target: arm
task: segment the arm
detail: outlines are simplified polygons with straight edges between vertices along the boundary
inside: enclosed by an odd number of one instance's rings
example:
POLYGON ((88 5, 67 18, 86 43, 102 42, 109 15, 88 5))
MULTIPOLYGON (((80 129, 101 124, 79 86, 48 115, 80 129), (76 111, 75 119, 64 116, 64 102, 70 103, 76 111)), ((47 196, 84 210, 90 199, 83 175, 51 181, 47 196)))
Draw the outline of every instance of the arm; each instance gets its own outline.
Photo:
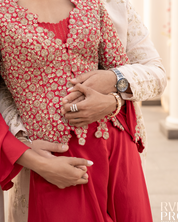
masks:
MULTIPOLYGON (((153 44, 150 40, 148 31, 141 21, 141 20, 128 1, 124 1, 119 3, 115 0, 111 0, 110 2, 105 2, 105 6, 108 11, 111 18, 117 31, 118 35, 126 50, 127 55, 130 61, 130 64, 126 64, 119 67, 118 68, 124 76, 128 79, 129 83, 129 88, 127 92, 120 94, 124 100, 141 101, 160 96, 163 92, 166 86, 166 75, 160 58, 153 44)), ((97 91, 104 94, 108 94, 110 92, 114 92, 117 90, 114 86, 116 83, 116 78, 114 74, 109 70, 96 70, 91 72, 80 75, 76 79, 72 79, 71 82, 75 85, 80 83, 97 91)), ((63 99, 64 106, 69 102, 77 103, 84 99, 80 92, 73 92, 63 99)), ((65 115, 72 123, 76 114, 65 115)), ((97 115, 98 111, 96 106, 95 112, 97 115)), ((61 111, 65 114, 67 110, 63 110, 61 111)), ((88 106, 87 108, 88 113, 90 113, 88 106)), ((104 67, 108 69, 110 67, 104 67)))
POLYGON ((87 77, 87 81, 82 81, 82 84, 96 90, 90 90, 90 92, 86 93, 90 89, 86 88, 78 91, 75 89, 81 88, 81 86, 74 87, 70 92, 73 92, 62 100, 63 104, 62 113, 65 114, 65 118, 70 120, 68 121, 78 127, 88 124, 101 119, 111 112, 116 109, 116 102, 114 98, 108 97, 107 93, 112 92, 116 90, 114 86, 116 82, 115 74, 111 71, 105 71, 116 66, 121 66, 129 63, 128 58, 126 55, 124 48, 110 19, 103 5, 99 3, 100 9, 100 42, 98 46, 99 63, 105 70, 100 70, 92 71, 86 74, 82 74, 81 77, 70 82, 77 84, 78 79, 83 80, 83 76, 87 77), (71 103, 76 103, 79 110, 79 112, 75 113, 70 112, 71 103), (75 100, 84 90, 85 101, 75 100), (101 102, 105 100, 105 103, 101 102))
POLYGON ((57 186, 61 189, 74 185, 73 186, 80 184, 86 184, 88 181, 88 176, 86 173, 87 169, 83 166, 91 166, 93 163, 84 159, 80 158, 65 157, 65 156, 50 158, 45 158, 40 155, 39 155, 34 151, 30 149, 25 152, 22 155, 17 161, 17 163, 29 169, 31 169, 40 175, 49 182, 57 186))
POLYGON ((149 33, 147 29, 142 22, 139 15, 135 11, 132 6, 129 2, 129 0, 120 1, 114 0, 108 1, 110 2, 105 2, 105 6, 112 20, 117 31, 118 35, 121 40, 123 44, 130 61, 130 64, 127 64, 118 68, 122 73, 128 80, 131 88, 132 94, 122 94, 123 99, 141 101, 153 98, 162 94, 166 86, 166 74, 161 61, 160 57, 153 44, 149 38, 149 33))
POLYGON ((9 127, 5 124, 4 120, 9 124, 11 132, 14 134, 20 134, 22 137, 22 131, 26 131, 18 114, 15 104, 11 95, 0 76, 0 111, 4 118, 0 115, 0 173, 0 184, 3 189, 9 189, 13 185, 11 179, 17 175, 23 166, 33 170, 39 174, 43 177, 48 181, 54 184, 60 188, 78 184, 84 184, 88 182, 88 175, 86 174, 87 168, 85 167, 92 164, 86 160, 81 159, 77 158, 61 157, 54 157, 50 152, 63 152, 67 151, 68 147, 64 147, 60 144, 56 144, 45 141, 37 140, 33 142, 33 146, 27 143, 27 146, 26 146, 18 140, 9 132, 9 127), (32 146, 33 150, 29 149, 29 146, 32 146))
MULTIPOLYGON (((121 98, 136 101, 141 101, 153 98, 162 94, 166 86, 167 82, 166 74, 159 55, 149 37, 149 33, 147 29, 141 21, 140 17, 135 11, 131 5, 128 0, 118 4, 117 0, 112 0, 108 2, 105 2, 105 6, 108 11, 111 18, 117 31, 118 35, 126 50, 127 55, 130 61, 130 64, 126 64, 122 66, 118 67, 122 74, 129 80, 131 92, 127 93, 123 93, 121 98)), ((115 90, 113 86, 116 82, 116 78, 114 78, 113 73, 107 70, 103 72, 103 76, 101 78, 101 70, 98 70, 82 75, 71 81, 74 84, 80 83, 84 83, 88 86, 98 91, 103 93, 102 89, 106 89, 105 93, 112 92, 115 90), (102 82, 99 82, 98 79, 101 79, 102 82)))
MULTIPOLYGON (((11 183, 12 178, 16 176, 19 172, 23 166, 24 166, 38 173, 48 181, 54 184, 60 188, 68 187, 69 186, 79 184, 84 184, 88 182, 88 177, 82 178, 86 173, 86 169, 81 169, 77 168, 78 165, 91 166, 92 162, 84 159, 78 158, 62 157, 46 158, 41 156, 22 143, 17 139, 9 132, 8 127, 0 114, 0 184, 2 189, 6 190, 12 187, 12 181, 11 183)), ((53 144, 56 150, 57 146, 61 146, 61 144, 53 144)))

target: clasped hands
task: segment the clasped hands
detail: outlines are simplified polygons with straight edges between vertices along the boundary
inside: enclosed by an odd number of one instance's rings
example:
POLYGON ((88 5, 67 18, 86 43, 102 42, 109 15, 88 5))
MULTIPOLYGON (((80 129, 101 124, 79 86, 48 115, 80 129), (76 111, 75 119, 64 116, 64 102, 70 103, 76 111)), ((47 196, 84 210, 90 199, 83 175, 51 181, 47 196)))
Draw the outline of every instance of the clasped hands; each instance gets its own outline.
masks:
MULTIPOLYGON (((63 106, 61 109, 62 114, 65 116, 65 119, 68 119, 70 124, 77 127, 81 127, 101 119, 116 110, 116 102, 115 98, 111 95, 109 93, 117 91, 115 87, 116 81, 116 76, 112 71, 108 70, 95 70, 97 71, 92 71, 81 75, 76 78, 71 80, 71 83, 75 86, 67 90, 71 93, 62 99, 63 106), (70 107, 76 103, 78 111, 76 112, 71 112, 70 107)), ((124 104, 124 100, 122 100, 122 105, 124 104)))
POLYGON ((64 153, 69 149, 68 145, 64 145, 60 143, 54 143, 46 141, 40 140, 35 140, 31 143, 27 141, 23 141, 24 144, 31 148, 25 151, 22 155, 17 161, 17 163, 30 169, 34 171, 40 175, 49 182, 55 185, 61 189, 66 188, 64 187, 74 186, 78 184, 86 184, 88 181, 87 167, 92 166, 94 162, 81 158, 61 156, 56 156, 52 154, 53 152, 64 153))
MULTIPOLYGON (((89 72, 77 77, 76 79, 72 79, 71 82, 74 86, 70 91, 70 94, 62 99, 63 107, 61 111, 65 117, 65 118, 69 120, 69 123, 78 127, 86 125, 101 119, 112 112, 116 109, 116 100, 112 95, 108 95, 108 93, 117 91, 116 90, 115 86, 116 78, 112 71, 100 70, 89 72), (79 112, 72 113, 70 109, 71 104, 77 104, 79 112)), ((57 157, 52 154, 54 152, 64 153, 70 148, 66 145, 60 144, 39 140, 34 140, 32 144, 28 142, 24 143, 28 146, 39 155, 39 158, 44 157, 41 164, 36 166, 33 170, 39 174, 43 177, 49 182, 57 186, 62 189, 63 188, 80 184, 86 184, 88 181, 87 167, 91 166, 93 164, 92 162, 81 158, 69 157, 61 156, 57 157)), ((124 104, 124 101, 121 102, 124 104)))

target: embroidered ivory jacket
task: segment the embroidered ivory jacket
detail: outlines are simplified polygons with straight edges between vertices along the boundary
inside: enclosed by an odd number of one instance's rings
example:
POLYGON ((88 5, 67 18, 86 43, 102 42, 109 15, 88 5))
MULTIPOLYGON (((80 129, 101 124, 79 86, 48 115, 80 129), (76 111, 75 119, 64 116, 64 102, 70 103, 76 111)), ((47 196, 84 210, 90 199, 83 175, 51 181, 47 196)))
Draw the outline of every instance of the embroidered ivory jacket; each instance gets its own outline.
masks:
MULTIPOLYGON (((111 1, 103 2, 112 20, 117 31, 119 37, 124 47, 129 58, 131 64, 127 64, 118 68, 125 76, 128 80, 130 84, 133 93, 132 95, 126 94, 122 94, 122 98, 134 101, 140 101, 152 98, 161 95, 166 85, 166 77, 164 69, 161 63, 161 60, 157 52, 149 38, 149 34, 148 31, 141 21, 140 18, 131 5, 128 0, 109 0, 111 1)), ((15 134, 21 129, 21 130, 25 131, 24 127, 19 117, 14 105, 11 100, 5 99, 10 96, 8 96, 7 89, 4 88, 1 92, 4 91, 0 95, 0 111, 3 115, 6 121, 10 126, 11 131, 15 134)), ((145 128, 143 122, 143 118, 139 108, 138 104, 134 102, 137 115, 137 119, 140 130, 137 135, 141 134, 144 142, 146 141, 145 128)))

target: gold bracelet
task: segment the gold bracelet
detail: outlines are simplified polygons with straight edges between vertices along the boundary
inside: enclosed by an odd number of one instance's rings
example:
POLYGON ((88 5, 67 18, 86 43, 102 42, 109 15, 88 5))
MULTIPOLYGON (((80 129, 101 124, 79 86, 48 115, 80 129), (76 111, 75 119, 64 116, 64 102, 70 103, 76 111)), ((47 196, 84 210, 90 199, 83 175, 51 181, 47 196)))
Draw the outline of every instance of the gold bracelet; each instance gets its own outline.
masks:
POLYGON ((32 141, 27 137, 16 137, 17 139, 24 143, 26 142, 30 142, 32 145, 32 141))
POLYGON ((114 113, 108 115, 108 117, 113 117, 117 115, 120 111, 122 105, 121 101, 121 97, 116 93, 109 93, 109 95, 113 95, 115 98, 117 103, 117 107, 114 113))

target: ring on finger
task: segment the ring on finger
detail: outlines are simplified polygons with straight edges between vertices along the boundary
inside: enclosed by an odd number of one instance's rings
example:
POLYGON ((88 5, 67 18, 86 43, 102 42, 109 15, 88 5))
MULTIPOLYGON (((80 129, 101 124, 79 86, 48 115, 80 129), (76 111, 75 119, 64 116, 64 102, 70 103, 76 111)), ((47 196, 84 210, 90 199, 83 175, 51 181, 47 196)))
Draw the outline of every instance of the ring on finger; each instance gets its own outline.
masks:
POLYGON ((71 112, 77 112, 78 110, 77 106, 78 105, 74 104, 71 106, 70 107, 71 112))

